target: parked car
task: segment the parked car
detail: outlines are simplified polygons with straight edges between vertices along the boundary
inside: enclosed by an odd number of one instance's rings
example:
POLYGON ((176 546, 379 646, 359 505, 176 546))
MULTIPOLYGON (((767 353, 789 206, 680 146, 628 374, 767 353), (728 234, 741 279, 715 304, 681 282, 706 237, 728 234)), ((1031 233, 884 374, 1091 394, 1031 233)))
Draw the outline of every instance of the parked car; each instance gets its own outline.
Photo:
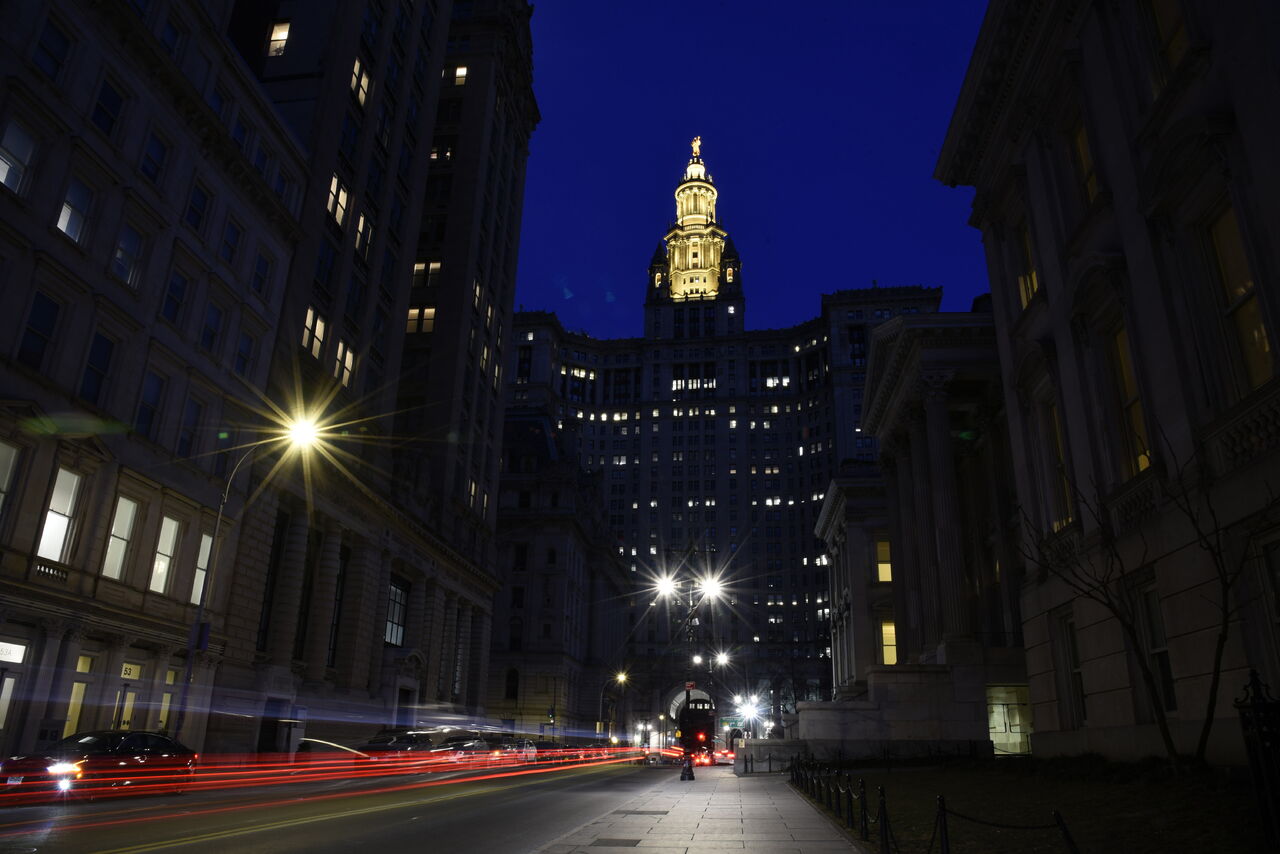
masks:
POLYGON ((330 764, 347 762, 358 763, 368 761, 373 758, 369 753, 356 749, 325 740, 305 737, 299 740, 297 751, 294 758, 298 762, 326 763, 330 764))
POLYGON ((503 755, 518 762, 528 763, 537 761, 538 749, 532 741, 527 739, 510 739, 501 742, 500 749, 503 755))
POLYGON ((426 732, 407 730, 384 730, 374 736, 358 749, 378 757, 387 757, 410 752, 425 753, 433 747, 432 740, 426 732))
POLYGON ((723 748, 716 751, 714 755, 716 764, 725 764, 730 765, 734 764, 735 754, 733 751, 726 748, 723 748))
POLYGON ((108 795, 131 791, 181 791, 193 780, 199 755, 168 735, 155 732, 119 730, 102 730, 77 733, 61 740, 46 750, 9 758, 0 763, 0 779, 5 780, 5 793, 108 795))
POLYGON ((479 758, 487 757, 493 748, 488 742, 473 735, 454 735, 446 738, 441 743, 430 748, 429 753, 433 759, 451 760, 456 762, 473 761, 479 758))

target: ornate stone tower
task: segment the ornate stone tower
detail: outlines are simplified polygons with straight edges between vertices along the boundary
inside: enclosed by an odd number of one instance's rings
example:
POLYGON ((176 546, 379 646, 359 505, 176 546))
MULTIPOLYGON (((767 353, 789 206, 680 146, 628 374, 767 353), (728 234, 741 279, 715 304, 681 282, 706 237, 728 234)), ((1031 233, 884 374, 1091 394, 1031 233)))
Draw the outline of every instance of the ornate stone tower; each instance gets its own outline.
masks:
POLYGON ((647 326, 650 336, 666 337, 678 329, 672 318, 682 317, 662 310, 688 303, 716 303, 716 311, 708 304, 704 334, 742 331, 742 294, 740 284, 740 261, 731 241, 717 219, 716 208, 718 192, 701 156, 701 136, 692 140, 692 155, 675 191, 676 219, 655 251, 650 263, 646 305, 649 314, 647 326))

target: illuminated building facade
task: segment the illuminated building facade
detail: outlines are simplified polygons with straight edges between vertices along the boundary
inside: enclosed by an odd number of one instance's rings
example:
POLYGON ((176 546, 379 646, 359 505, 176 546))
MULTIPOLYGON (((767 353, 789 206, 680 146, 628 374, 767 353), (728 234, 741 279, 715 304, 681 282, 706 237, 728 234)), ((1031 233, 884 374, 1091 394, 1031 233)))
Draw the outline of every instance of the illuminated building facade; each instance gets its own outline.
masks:
MULTIPOLYGON (((6 749, 23 749, 90 725, 166 728, 198 749, 289 750, 301 735, 341 738, 483 710, 495 576, 471 536, 457 542, 413 495, 399 493, 390 442, 428 178, 432 171, 442 78, 452 25, 470 35, 454 47, 474 71, 469 97, 492 102, 511 62, 530 102, 527 3, 250 3, 19 4, 3 62, 11 85, 0 100, 0 236, 8 306, 0 518, 4 582, 0 627, 0 725, 6 749), (244 456, 280 416, 312 412, 334 427, 304 460, 266 450, 244 456), (182 702, 187 661, 193 662, 190 695, 182 702), (479 35, 499 32, 491 47, 479 35)), ((466 191, 495 152, 484 150, 478 163, 457 163, 456 184, 466 191)), ((503 172, 517 201, 523 172, 503 172)), ((484 264, 491 250, 471 241, 471 255, 484 264)), ((506 145, 501 153, 523 163, 524 148, 506 145)), ((505 231, 502 258, 515 254, 512 235, 505 231)), ((444 348, 435 367, 460 354, 444 348)), ((470 240, 461 227, 448 244, 470 240)))
POLYGON ((1092 752, 1120 758, 1200 752, 1213 762, 1243 762, 1240 726, 1232 704, 1254 668, 1273 686, 1280 680, 1280 526, 1273 497, 1280 474, 1274 341, 1280 333, 1277 293, 1280 177, 1275 149, 1280 72, 1270 58, 1280 25, 1273 3, 1246 2, 1224 6, 1198 1, 1039 6, 996 0, 987 13, 935 172, 946 184, 976 187, 971 224, 983 231, 1027 573, 1020 606, 1035 727, 1032 751, 1047 755, 1092 752), (1204 720, 1216 721, 1201 743, 1204 720))
MULTIPOLYGON (((603 477, 603 500, 632 591, 623 614, 627 642, 610 657, 625 660, 632 675, 630 714, 655 727, 683 701, 686 676, 725 707, 733 694, 758 693, 771 718, 781 721, 804 699, 828 699, 831 689, 828 573, 823 545, 813 532, 825 491, 840 459, 874 459, 874 441, 858 433, 869 329, 891 316, 936 311, 940 290, 915 287, 846 290, 823 296, 820 316, 796 327, 776 330, 746 330, 742 260, 717 215, 718 191, 697 142, 675 192, 676 219, 648 264, 643 338, 605 341, 564 330, 552 314, 532 312, 517 315, 508 371, 509 407, 547 413, 558 431, 570 437, 580 466, 603 477), (721 602, 700 608, 692 640, 686 628, 687 609, 673 601, 654 603, 654 584, 663 574, 700 575, 718 572, 728 589, 721 602), (693 672, 688 660, 695 652, 705 659, 693 672), (716 664, 714 653, 727 652, 729 664, 716 664)), ((527 542, 504 537, 500 564, 506 566, 527 542)), ((601 688, 611 661, 597 667, 601 688)))

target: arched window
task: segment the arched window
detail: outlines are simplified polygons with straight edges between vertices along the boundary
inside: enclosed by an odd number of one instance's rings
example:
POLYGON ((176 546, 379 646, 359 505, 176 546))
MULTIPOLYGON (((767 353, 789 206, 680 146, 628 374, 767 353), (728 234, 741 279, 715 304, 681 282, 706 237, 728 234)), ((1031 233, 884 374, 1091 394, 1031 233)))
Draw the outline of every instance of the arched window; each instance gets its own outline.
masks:
POLYGON ((517 669, 513 667, 506 670, 504 698, 508 700, 514 700, 518 698, 519 686, 519 673, 517 669))

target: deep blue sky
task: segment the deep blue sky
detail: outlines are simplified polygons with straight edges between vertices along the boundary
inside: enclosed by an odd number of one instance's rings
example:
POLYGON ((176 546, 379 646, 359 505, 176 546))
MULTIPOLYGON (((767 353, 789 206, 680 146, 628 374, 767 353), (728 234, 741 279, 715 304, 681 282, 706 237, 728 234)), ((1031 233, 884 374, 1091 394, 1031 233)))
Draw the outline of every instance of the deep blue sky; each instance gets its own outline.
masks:
POLYGON ((555 311, 565 327, 605 338, 641 335, 647 263, 674 215, 673 192, 690 154, 689 139, 702 135, 702 155, 719 190, 718 215, 741 253, 748 329, 790 326, 818 315, 820 294, 851 287, 925 284, 944 287, 944 310, 968 310, 973 296, 988 289, 979 234, 967 225, 972 191, 947 188, 930 177, 986 6, 984 0, 798 0, 786 3, 757 0, 537 0, 533 17, 534 85, 542 116, 530 146, 516 303, 524 308, 555 311))

